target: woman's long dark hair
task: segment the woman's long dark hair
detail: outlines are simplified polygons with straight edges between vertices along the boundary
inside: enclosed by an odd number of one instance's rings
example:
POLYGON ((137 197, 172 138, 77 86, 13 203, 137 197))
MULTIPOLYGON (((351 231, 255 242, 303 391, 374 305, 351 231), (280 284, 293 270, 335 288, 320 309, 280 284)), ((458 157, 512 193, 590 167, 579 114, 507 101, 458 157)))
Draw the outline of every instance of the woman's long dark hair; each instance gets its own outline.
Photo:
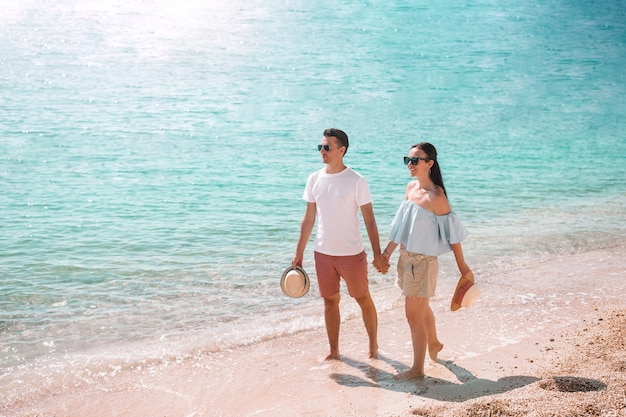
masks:
POLYGON ((437 152, 435 147, 431 144, 427 142, 422 142, 412 146, 411 149, 416 148, 423 151, 427 156, 427 158, 434 161, 434 163, 430 171, 430 177, 433 182, 434 183, 442 188, 447 198, 447 193, 444 185, 442 176, 440 168, 437 159, 437 152))

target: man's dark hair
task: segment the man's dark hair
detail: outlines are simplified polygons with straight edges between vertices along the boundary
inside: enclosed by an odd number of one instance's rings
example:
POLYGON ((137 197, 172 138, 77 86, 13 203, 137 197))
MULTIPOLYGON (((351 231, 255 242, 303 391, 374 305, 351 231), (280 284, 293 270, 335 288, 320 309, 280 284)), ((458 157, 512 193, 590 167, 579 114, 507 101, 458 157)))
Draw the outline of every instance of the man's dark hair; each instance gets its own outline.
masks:
POLYGON ((346 153, 349 146, 349 142, 347 134, 343 131, 339 129, 333 128, 328 128, 323 132, 323 136, 326 137, 334 137, 338 140, 339 146, 343 146, 346 148, 344 154, 346 153))

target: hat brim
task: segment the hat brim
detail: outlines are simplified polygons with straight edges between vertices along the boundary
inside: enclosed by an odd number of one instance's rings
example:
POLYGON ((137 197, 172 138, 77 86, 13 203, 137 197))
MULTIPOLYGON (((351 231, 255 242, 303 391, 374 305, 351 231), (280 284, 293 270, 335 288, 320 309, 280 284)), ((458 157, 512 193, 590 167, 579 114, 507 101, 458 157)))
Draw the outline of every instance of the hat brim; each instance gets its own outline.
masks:
POLYGON ((462 303, 462 307, 469 308, 477 301, 480 295, 480 288, 476 285, 472 285, 466 292, 463 298, 462 303))
MULTIPOLYGON (((460 277, 453 295, 450 307, 451 311, 456 311, 461 308, 463 303, 463 299, 468 290, 474 285, 474 277, 472 272, 467 276, 462 276, 460 277)), ((474 303, 476 299, 474 299, 470 305, 474 303)))
POLYGON ((290 266, 283 273, 280 282, 281 289, 285 295, 294 298, 299 298, 307 294, 309 290, 310 286, 310 280, 307 274, 302 267, 298 266, 294 267, 290 266), (301 277, 302 281, 297 290, 293 291, 288 288, 286 284, 286 280, 288 273, 295 270, 301 277))

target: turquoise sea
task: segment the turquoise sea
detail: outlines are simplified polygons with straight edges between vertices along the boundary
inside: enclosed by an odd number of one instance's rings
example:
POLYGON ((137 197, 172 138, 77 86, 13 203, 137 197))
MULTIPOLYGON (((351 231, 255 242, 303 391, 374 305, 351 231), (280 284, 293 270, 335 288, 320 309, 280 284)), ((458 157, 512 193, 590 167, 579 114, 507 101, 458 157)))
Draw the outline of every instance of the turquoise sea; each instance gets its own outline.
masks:
MULTIPOLYGON (((498 273, 567 255, 625 244, 626 221, 626 1, 427 1, 179 0, 4 0, 0 4, 0 394, 24 389, 31 378, 51 378, 60 373, 125 364, 178 360, 193 354, 215 352, 323 325, 316 283, 302 300, 284 297, 278 279, 291 260, 305 207, 302 194, 308 173, 323 167, 316 146, 325 127, 345 129, 352 141, 344 162, 368 178, 383 246, 409 177, 402 160, 413 143, 430 140, 438 149, 444 180, 453 207, 471 233, 463 248, 477 278, 498 287, 498 273)), ((371 292, 379 310, 390 309, 400 296, 391 278, 371 269, 371 292)), ((457 279, 453 256, 442 256, 441 282, 457 279)), ((311 243, 303 264, 315 281, 311 243)), ((355 316, 354 303, 345 301, 346 317, 355 316)))

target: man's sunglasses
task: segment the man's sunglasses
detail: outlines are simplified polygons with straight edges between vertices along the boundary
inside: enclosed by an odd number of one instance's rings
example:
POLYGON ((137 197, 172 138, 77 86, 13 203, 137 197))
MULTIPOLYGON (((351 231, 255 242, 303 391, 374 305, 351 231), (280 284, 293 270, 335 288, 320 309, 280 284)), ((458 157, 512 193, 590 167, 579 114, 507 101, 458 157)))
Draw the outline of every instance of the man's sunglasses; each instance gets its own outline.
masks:
POLYGON ((408 166, 409 162, 414 166, 418 164, 420 160, 428 161, 432 160, 429 158, 413 157, 409 157, 405 156, 404 159, 404 164, 408 166))
MULTIPOLYGON (((330 145, 326 144, 319 144, 318 147, 318 151, 321 151, 322 149, 327 152, 329 152, 332 147, 330 145)), ((334 148, 340 148, 340 146, 336 147, 334 148)))

